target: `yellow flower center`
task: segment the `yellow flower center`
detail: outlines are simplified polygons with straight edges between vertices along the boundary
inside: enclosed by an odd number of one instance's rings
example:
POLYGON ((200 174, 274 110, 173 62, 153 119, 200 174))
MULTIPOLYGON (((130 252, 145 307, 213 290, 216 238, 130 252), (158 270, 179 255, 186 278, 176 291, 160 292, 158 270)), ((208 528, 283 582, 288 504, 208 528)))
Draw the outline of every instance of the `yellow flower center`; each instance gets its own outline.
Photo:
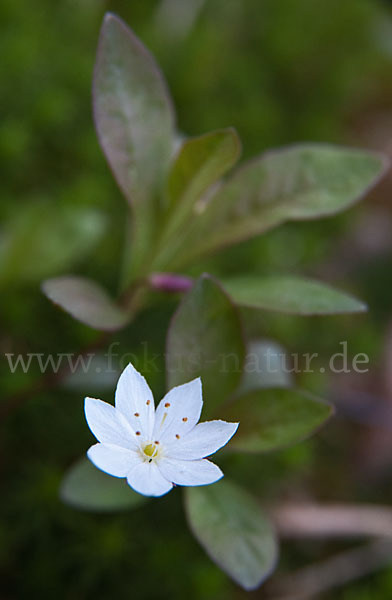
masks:
POLYGON ((148 457, 150 461, 157 456, 158 452, 158 448, 156 443, 150 443, 144 447, 143 451, 146 457, 148 457))

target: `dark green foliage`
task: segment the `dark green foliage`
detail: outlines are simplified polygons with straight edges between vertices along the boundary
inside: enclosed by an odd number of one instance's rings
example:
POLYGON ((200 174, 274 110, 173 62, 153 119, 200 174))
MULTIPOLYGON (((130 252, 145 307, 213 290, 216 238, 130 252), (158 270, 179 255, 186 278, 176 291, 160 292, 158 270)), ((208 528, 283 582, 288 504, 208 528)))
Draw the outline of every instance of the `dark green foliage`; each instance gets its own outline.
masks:
MULTIPOLYGON (((383 3, 370 0, 333 0, 323 3, 312 0, 208 1, 186 37, 176 37, 158 16, 158 0, 98 2, 3 0, 0 9, 1 103, 4 108, 0 130, 2 181, 0 259, 3 275, 0 377, 7 418, 1 424, 2 521, 0 527, 1 595, 8 598, 110 599, 115 598, 217 600, 238 597, 238 592, 192 540, 182 515, 180 489, 160 501, 114 515, 88 514, 63 505, 57 496, 62 476, 92 442, 82 414, 82 399, 91 389, 53 389, 14 398, 13 393, 30 388, 41 376, 36 362, 26 374, 19 367, 13 374, 4 353, 73 353, 95 344, 99 335, 50 304, 39 292, 40 279, 75 273, 101 283, 114 298, 118 292, 120 271, 126 280, 136 263, 129 267, 129 254, 123 252, 128 208, 107 167, 93 129, 90 88, 98 33, 105 9, 116 11, 149 46, 167 77, 177 110, 179 131, 194 136, 233 125, 243 141, 245 159, 271 147, 316 140, 362 146, 358 125, 392 102, 390 71, 392 62, 387 41, 391 23, 383 3), (23 244, 13 243, 19 234, 23 244)), ((366 484, 352 470, 353 442, 357 441, 357 428, 334 424, 320 437, 274 455, 221 455, 225 473, 260 499, 274 502, 289 490, 327 500, 388 502, 389 489, 366 484)), ((370 317, 309 319, 246 310, 242 312, 247 338, 275 338, 294 351, 320 351, 320 360, 337 350, 340 339, 349 339, 350 353, 368 352, 373 363, 379 358, 389 289, 390 262, 348 267, 339 287, 351 288, 372 305, 370 317)), ((364 208, 320 223, 292 223, 190 268, 194 276, 206 270, 223 279, 248 273, 256 277, 297 272, 324 279, 330 255, 333 283, 340 240, 349 235, 364 208)), ((113 337, 116 369, 131 359, 148 377, 157 399, 165 392, 164 336, 178 303, 168 299, 159 304, 148 297, 138 320, 113 337)), ((382 576, 346 592, 331 594, 333 599, 369 598, 383 600, 391 594, 390 576, 382 576)), ((235 134, 226 132, 222 164, 214 167, 187 191, 189 206, 195 201, 191 192, 218 177, 238 158, 235 134)), ((283 569, 322 558, 325 548, 288 548, 284 550, 283 569)), ((328 393, 324 375, 301 373, 296 383, 322 396, 328 393)), ((93 393, 112 402, 112 389, 93 393)), ((176 196, 177 185, 169 187, 169 197, 176 196)), ((175 226, 181 228, 187 210, 175 226)), ((183 259, 183 248, 173 254, 183 259)), ((237 387, 231 382, 226 393, 237 387)))

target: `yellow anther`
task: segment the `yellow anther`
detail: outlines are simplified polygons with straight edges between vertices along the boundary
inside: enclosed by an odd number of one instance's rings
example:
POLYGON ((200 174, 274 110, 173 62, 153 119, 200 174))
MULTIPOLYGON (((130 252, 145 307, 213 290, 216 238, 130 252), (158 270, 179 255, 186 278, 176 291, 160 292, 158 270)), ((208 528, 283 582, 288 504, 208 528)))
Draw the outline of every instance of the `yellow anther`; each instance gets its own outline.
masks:
POLYGON ((152 459, 153 458, 157 455, 158 451, 158 448, 156 447, 156 443, 153 443, 146 445, 143 450, 145 455, 150 458, 152 459))

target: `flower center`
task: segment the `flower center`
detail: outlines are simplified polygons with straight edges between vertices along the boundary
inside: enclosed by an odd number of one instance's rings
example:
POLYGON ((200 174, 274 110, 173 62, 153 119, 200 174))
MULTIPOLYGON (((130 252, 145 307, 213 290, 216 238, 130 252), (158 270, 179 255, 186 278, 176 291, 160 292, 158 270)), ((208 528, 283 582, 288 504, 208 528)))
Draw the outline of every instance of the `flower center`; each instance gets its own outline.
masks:
POLYGON ((152 459, 156 458, 158 454, 158 445, 155 441, 155 443, 150 443, 146 445, 143 449, 144 455, 148 458, 151 463, 152 459))

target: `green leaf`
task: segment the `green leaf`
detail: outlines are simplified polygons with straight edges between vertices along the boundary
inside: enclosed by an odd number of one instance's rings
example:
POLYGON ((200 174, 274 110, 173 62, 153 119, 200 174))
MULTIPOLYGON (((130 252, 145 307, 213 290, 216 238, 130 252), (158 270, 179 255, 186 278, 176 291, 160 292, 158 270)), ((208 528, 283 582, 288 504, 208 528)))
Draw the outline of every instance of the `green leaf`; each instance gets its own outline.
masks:
POLYGON ((294 384, 292 376, 285 367, 287 357, 285 349, 275 342, 267 340, 257 340, 248 344, 247 354, 245 361, 243 376, 240 386, 237 391, 241 395, 249 391, 262 388, 281 387, 290 387, 294 384))
POLYGON ((240 169, 220 188, 194 226, 192 236, 186 237, 189 250, 178 257, 178 262, 171 268, 176 268, 202 254, 211 252, 228 245, 234 244, 264 232, 286 221, 312 219, 335 214, 344 210, 363 197, 379 180, 385 171, 386 166, 384 158, 378 154, 326 145, 302 144, 267 153, 249 162, 240 169))
POLYGON ((166 268, 177 253, 186 239, 187 233, 187 224, 193 221, 198 211, 202 209, 204 201, 208 191, 238 160, 242 146, 234 128, 229 128, 211 132, 202 136, 186 140, 180 149, 173 163, 169 174, 167 195, 169 203, 167 215, 160 234, 159 250, 154 261, 154 269, 158 270, 166 268))
POLYGON ((333 406, 302 391, 284 388, 278 388, 253 391, 235 399, 229 410, 225 413, 224 418, 231 421, 236 420, 240 422, 240 426, 230 445, 231 450, 236 450, 244 452, 266 452, 283 448, 299 442, 308 437, 322 425, 333 413, 333 406))
POLYGON ((20 209, 19 213, 10 219, 0 237, 0 286, 12 283, 34 283, 70 267, 84 258, 92 251, 104 233, 106 222, 102 214, 89 208, 70 206, 61 206, 52 202, 43 201, 32 203, 20 209))
POLYGON ((60 496, 63 502, 79 509, 84 510, 100 512, 122 510, 135 508, 145 502, 146 498, 135 492, 127 485, 125 479, 113 477, 97 469, 87 458, 83 457, 68 471, 63 480, 60 490, 60 496))
POLYGON ((210 187, 214 183, 222 177, 238 160, 241 149, 241 144, 236 132, 233 128, 229 128, 211 132, 201 136, 185 141, 176 157, 170 171, 168 183, 169 211, 174 212, 171 220, 180 223, 190 212, 194 208, 196 201, 200 199, 210 187))
POLYGON ((174 112, 165 81, 153 57, 131 30, 121 19, 110 13, 105 16, 101 31, 95 69, 93 87, 94 119, 99 140, 110 167, 122 191, 133 208, 132 227, 127 222, 126 241, 122 271, 122 286, 125 290, 132 279, 146 275, 144 265, 156 239, 162 208, 159 195, 165 183, 174 146, 174 112), (132 246, 129 252, 130 239, 132 246))
POLYGON ((174 120, 172 106, 165 82, 153 57, 125 23, 115 15, 109 13, 105 16, 101 31, 96 63, 93 88, 95 124, 101 145, 111 168, 123 192, 128 200, 135 203, 148 197, 162 184, 168 169, 172 152, 174 120))
POLYGON ((185 493, 186 511, 189 525, 194 535, 212 560, 230 577, 246 590, 256 589, 271 573, 275 567, 278 553, 277 542, 271 525, 268 519, 253 497, 237 486, 224 480, 212 485, 192 488, 187 488, 185 493))
POLYGON ((42 285, 42 291, 52 302, 59 306, 74 317, 74 318, 91 327, 100 330, 117 330, 122 328, 130 321, 130 315, 113 301, 103 288, 93 281, 82 277, 70 275, 51 279, 44 281, 42 285))
POLYGON ((242 306, 273 311, 303 315, 351 313, 367 311, 366 305, 351 296, 336 290, 323 283, 304 278, 291 276, 276 276, 264 278, 253 276, 241 276, 224 281, 223 286, 235 303, 242 306))
POLYGON ((168 388, 178 385, 200 376, 202 380, 206 412, 210 412, 230 395, 236 388, 240 380, 245 354, 245 349, 241 333, 241 328, 237 311, 218 283, 209 276, 204 275, 197 280, 192 288, 186 295, 174 316, 168 333, 166 359, 168 388))
POLYGON ((168 193, 170 206, 186 205, 188 209, 206 192, 208 188, 225 174, 238 160, 241 149, 241 144, 236 131, 232 128, 212 131, 204 135, 186 140, 180 149, 171 168, 168 183, 168 193))

